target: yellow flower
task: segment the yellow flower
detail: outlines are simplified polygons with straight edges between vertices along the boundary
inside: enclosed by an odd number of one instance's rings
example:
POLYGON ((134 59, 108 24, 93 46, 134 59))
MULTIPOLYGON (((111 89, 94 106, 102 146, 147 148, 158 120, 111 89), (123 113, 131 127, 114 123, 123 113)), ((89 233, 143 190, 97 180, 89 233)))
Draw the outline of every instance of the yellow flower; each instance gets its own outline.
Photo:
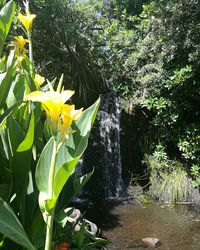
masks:
POLYGON ((65 137, 67 138, 69 133, 70 133, 69 128, 74 120, 76 120, 81 116, 83 108, 76 110, 75 111, 75 106, 73 105, 64 104, 62 108, 62 111, 60 115, 60 125, 59 123, 60 130, 65 137))
POLYGON ((41 102, 43 104, 50 101, 57 104, 61 104, 63 105, 74 93, 74 91, 70 90, 65 90, 61 92, 62 93, 52 90, 45 92, 39 91, 35 91, 31 93, 27 96, 27 100, 30 100, 34 102, 41 102))
POLYGON ((62 114, 64 104, 74 93, 74 91, 68 90, 63 91, 59 92, 51 90, 46 92, 36 91, 29 94, 26 99, 34 102, 38 102, 42 103, 42 105, 46 113, 47 117, 49 121, 49 124, 53 134, 55 135, 57 133, 57 129, 59 126, 60 122, 60 118, 62 114))
POLYGON ((35 74, 35 78, 34 81, 37 89, 44 83, 45 79, 45 78, 38 74, 35 74))
POLYGON ((17 57, 19 64, 20 67, 22 61, 23 60, 25 55, 27 54, 28 50, 25 48, 23 47, 30 41, 27 39, 25 39, 21 36, 14 36, 14 41, 13 41, 8 45, 15 48, 15 53, 17 57))
POLYGON ((23 51, 22 49, 21 54, 17 55, 17 53, 16 53, 19 65, 20 67, 22 62, 22 61, 27 53, 29 51, 27 49, 23 48, 23 51))
POLYGON ((31 29, 33 20, 36 16, 35 14, 31 14, 28 12, 27 11, 26 15, 24 15, 20 13, 18 14, 18 18, 22 23, 27 31, 31 31, 29 30, 31 29))
POLYGON ((19 47, 22 48, 26 45, 26 43, 30 42, 29 41, 28 39, 25 39, 21 36, 14 36, 14 38, 18 43, 19 47))

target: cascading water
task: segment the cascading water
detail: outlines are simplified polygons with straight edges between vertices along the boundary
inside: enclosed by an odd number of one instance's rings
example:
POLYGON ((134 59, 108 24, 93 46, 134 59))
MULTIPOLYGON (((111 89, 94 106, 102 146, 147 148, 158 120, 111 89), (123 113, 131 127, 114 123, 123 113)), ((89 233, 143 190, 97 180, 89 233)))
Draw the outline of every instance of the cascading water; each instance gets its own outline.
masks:
POLYGON ((121 196, 122 192, 122 169, 120 149, 120 100, 118 96, 115 92, 110 92, 102 96, 100 108, 93 128, 90 135, 89 144, 87 149, 79 165, 78 170, 79 173, 83 174, 94 169, 94 174, 86 185, 82 194, 93 198, 117 198, 121 196))

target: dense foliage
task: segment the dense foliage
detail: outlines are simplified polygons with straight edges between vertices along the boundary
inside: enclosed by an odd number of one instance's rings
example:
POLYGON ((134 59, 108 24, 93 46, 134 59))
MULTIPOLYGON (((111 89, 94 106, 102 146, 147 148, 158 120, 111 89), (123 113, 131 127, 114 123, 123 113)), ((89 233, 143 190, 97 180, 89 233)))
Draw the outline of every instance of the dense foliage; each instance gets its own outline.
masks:
POLYGON ((195 0, 188 1, 184 0, 168 0, 136 1, 126 0, 121 1, 115 0, 95 1, 91 0, 83 1, 74 1, 61 0, 57 1, 43 0, 38 0, 31 3, 38 14, 38 20, 36 24, 35 41, 39 48, 36 52, 35 57, 38 68, 46 74, 51 75, 55 72, 65 72, 70 85, 79 89, 79 96, 80 103, 84 102, 88 103, 97 95, 111 89, 117 90, 122 97, 129 103, 129 112, 133 113, 135 109, 140 110, 145 118, 148 125, 143 137, 148 136, 149 143, 141 146, 142 153, 150 155, 156 150, 156 145, 162 144, 166 152, 171 159, 182 163, 186 171, 196 178, 196 185, 199 185, 199 127, 199 93, 200 89, 199 78, 200 66, 199 61, 200 53, 199 40, 200 2, 195 0))

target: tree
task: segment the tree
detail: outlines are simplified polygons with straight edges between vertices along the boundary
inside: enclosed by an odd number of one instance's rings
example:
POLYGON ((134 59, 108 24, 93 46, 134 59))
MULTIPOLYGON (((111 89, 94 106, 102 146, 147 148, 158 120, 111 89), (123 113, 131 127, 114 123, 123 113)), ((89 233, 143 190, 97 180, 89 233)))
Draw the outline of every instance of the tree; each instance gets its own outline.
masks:
POLYGON ((37 14, 37 18, 35 28, 36 31, 33 35, 36 44, 39 49, 36 51, 35 58, 39 70, 51 78, 55 71, 59 74, 64 73, 66 84, 70 87, 76 90, 78 94, 77 98, 80 105, 91 103, 99 94, 105 91, 105 81, 101 70, 101 66, 103 62, 104 54, 101 48, 101 44, 96 33, 103 32, 99 28, 99 23, 98 14, 101 6, 100 1, 68 1, 64 0, 54 1, 41 1, 40 0, 32 2, 32 7, 37 14))

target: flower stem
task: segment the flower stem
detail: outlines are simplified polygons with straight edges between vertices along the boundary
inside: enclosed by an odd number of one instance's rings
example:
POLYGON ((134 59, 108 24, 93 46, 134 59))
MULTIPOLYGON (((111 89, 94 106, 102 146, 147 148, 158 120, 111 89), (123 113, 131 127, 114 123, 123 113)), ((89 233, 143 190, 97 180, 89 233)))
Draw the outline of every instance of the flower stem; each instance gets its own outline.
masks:
MULTIPOLYGON (((49 181, 48 185, 49 189, 49 193, 50 197, 53 197, 53 193, 54 179, 55 167, 56 163, 57 145, 56 138, 53 137, 53 148, 51 161, 49 177, 49 181)), ((45 250, 51 250, 52 235, 53 231, 53 223, 54 221, 55 205, 52 210, 48 213, 46 224, 47 224, 46 237, 45 246, 45 250)))
POLYGON ((31 75, 33 78, 34 72, 34 67, 33 54, 32 41, 31 37, 31 33, 32 32, 28 31, 27 36, 28 36, 29 44, 29 52, 30 66, 31 75))
POLYGON ((47 219, 47 223, 46 221, 47 225, 46 236, 45 246, 45 250, 51 250, 52 237, 53 229, 54 215, 55 211, 55 207, 54 207, 51 212, 48 216, 47 219))

